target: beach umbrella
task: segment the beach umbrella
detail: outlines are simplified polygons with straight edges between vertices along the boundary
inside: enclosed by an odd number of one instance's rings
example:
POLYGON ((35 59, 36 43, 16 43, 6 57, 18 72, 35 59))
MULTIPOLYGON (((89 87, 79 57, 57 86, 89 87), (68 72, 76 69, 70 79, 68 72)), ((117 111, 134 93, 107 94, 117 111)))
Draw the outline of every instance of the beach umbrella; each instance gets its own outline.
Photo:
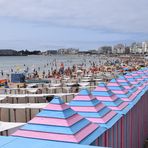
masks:
POLYGON ((39 139, 56 141, 69 142, 73 143, 90 144, 97 139, 100 135, 104 133, 105 129, 101 127, 96 124, 91 123, 90 121, 81 116, 67 105, 58 97, 54 97, 54 99, 38 114, 30 121, 24 126, 13 134, 11 136, 39 139))

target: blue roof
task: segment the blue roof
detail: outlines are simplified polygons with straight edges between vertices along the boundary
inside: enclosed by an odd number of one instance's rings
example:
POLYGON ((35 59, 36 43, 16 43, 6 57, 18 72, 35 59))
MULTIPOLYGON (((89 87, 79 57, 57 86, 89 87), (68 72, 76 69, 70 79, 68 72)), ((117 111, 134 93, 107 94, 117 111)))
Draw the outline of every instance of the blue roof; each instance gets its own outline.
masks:
MULTIPOLYGON (((72 108, 72 109, 76 111, 82 116, 83 116, 89 120, 100 125, 101 126, 107 128, 111 128, 121 117, 122 116, 116 113, 106 106, 105 107, 105 102, 104 105, 101 101, 97 100, 94 96, 93 97, 90 91, 86 89, 82 89, 78 95, 72 100, 71 101, 69 104, 72 108), (109 114, 111 113, 111 112, 116 114, 112 117, 110 117, 110 119, 104 123, 91 120, 90 118, 98 119, 101 118, 105 117, 109 114), (103 105, 103 107, 99 109, 97 109, 98 104, 99 106, 103 105), (83 108, 84 109, 85 107, 85 110, 79 110, 79 108, 83 108), (92 112, 90 108, 92 108, 94 109, 92 112), (86 97, 88 98, 85 98, 86 97)), ((120 104, 120 100, 118 100, 114 102, 116 102, 116 103, 120 104)), ((113 102, 113 106, 115 105, 113 102)))
POLYGON ((27 137, 31 139, 33 138, 40 139, 44 139, 53 141, 57 141, 86 144, 90 144, 106 131, 106 129, 95 124, 86 119, 73 110, 66 104, 64 102, 60 97, 54 97, 52 101, 44 108, 42 110, 39 114, 26 124, 13 134, 11 134, 15 137, 27 137), (81 133, 85 133, 87 135, 82 136, 77 139, 77 135, 81 133), (76 138, 75 139, 70 137, 72 137, 71 135, 76 138), (39 134, 37 136, 36 132, 37 133, 39 134), (48 136, 45 135, 48 133, 48 136), (54 134, 56 135, 54 137, 53 133, 54 134), (91 129, 88 128, 91 127, 91 129), (49 109, 51 108, 52 110, 49 109), (57 137, 59 136, 60 138, 57 137))
MULTIPOLYGON (((56 148, 67 148, 65 147, 70 148, 96 148, 95 146, 90 146, 77 144, 67 143, 61 142, 57 142, 42 140, 34 139, 22 138, 18 137, 18 138, 13 137, 9 137, 1 136, 0 139, 0 148, 27 148, 25 147, 34 148, 45 148, 49 147, 56 148)), ((102 148, 104 147, 98 147, 97 145, 97 148, 102 148)))

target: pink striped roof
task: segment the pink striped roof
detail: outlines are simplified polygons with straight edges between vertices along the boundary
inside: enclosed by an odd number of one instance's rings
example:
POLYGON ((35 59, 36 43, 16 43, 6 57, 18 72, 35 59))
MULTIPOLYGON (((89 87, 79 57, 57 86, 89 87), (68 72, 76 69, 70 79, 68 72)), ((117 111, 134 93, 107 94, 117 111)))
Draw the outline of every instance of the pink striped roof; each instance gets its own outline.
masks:
POLYGON ((89 124, 89 125, 84 128, 84 129, 79 131, 79 132, 74 135, 59 134, 51 133, 42 132, 32 131, 19 130, 13 134, 12 135, 16 136, 20 136, 29 138, 33 138, 42 139, 49 140, 62 141, 71 142, 78 143, 82 140, 88 135, 92 133, 92 129, 93 130, 97 129, 98 126, 95 124, 89 124))
POLYGON ((82 119, 83 119, 83 117, 79 115, 76 114, 72 116, 66 120, 61 118, 53 118, 39 117, 35 117, 27 123, 31 123, 38 124, 47 125, 51 125, 62 126, 66 126, 67 127, 72 125, 76 123, 82 119))
POLYGON ((112 90, 113 93, 118 94, 124 94, 128 93, 128 90, 121 90, 123 91, 119 90, 112 90))
POLYGON ((112 82, 110 82, 106 85, 109 86, 121 86, 121 85, 115 82, 116 83, 112 82))
POLYGON ((96 91, 108 91, 108 88, 99 86, 98 86, 93 90, 96 91))
POLYGON ((113 110, 123 110, 128 104, 128 102, 125 102, 123 103, 118 106, 109 106, 109 108, 111 108, 113 110))
POLYGON ((72 99, 75 100, 87 100, 85 101, 89 100, 93 100, 95 98, 92 96, 81 96, 78 95, 72 99))
MULTIPOLYGON (((81 114, 89 120, 94 123, 102 124, 100 125, 103 126, 108 127, 112 126, 110 122, 108 125, 108 123, 111 119, 112 121, 114 116, 118 116, 118 114, 112 110, 100 101, 98 101, 96 97, 92 97, 92 96, 91 92, 86 89, 83 89, 76 97, 76 99, 74 99, 69 103, 72 109, 76 111, 80 114, 81 114), (96 102, 91 104, 91 100, 92 101, 96 102), (87 106, 85 105, 85 101, 87 105, 87 106), (81 102, 79 105, 79 101, 81 102), (90 103, 90 106, 88 106, 89 105, 90 103), (106 125, 101 125, 104 124, 106 125), (84 103, 82 103, 83 101, 84 103), (91 113, 93 114, 90 114, 91 113)), ((111 97, 107 97, 107 99, 111 99, 111 97)), ((114 95, 113 99, 117 99, 115 97, 114 95)))
POLYGON ((131 75, 125 75, 125 78, 133 78, 133 76, 131 75))
POLYGON ((101 103, 99 104, 98 105, 94 107, 95 106, 90 107, 86 106, 81 107, 83 106, 72 106, 71 108, 76 111, 79 112, 79 111, 82 112, 97 112, 105 107, 105 105, 101 103))
MULTIPOLYGON (((99 129, 100 130, 105 131, 105 128, 100 127, 96 124, 94 124, 89 121, 70 108, 70 106, 66 105, 63 100, 62 101, 59 97, 55 97, 40 113, 25 125, 19 130, 15 132, 12 136, 16 136, 30 138, 34 138, 48 140, 60 141, 67 142, 71 142, 78 143, 87 138, 89 139, 95 136, 93 133, 97 130, 99 129), (38 131, 37 127, 41 127, 38 131), (46 132, 46 128, 47 126, 48 130, 46 132)), ((102 106, 98 106, 98 108, 100 107, 102 106)))
POLYGON ((106 115, 104 117, 98 118, 86 118, 92 122, 97 123, 102 123, 102 124, 106 123, 116 115, 116 112, 112 111, 113 112, 110 112, 106 115))
POLYGON ((43 109, 50 110, 58 110, 56 111, 60 110, 61 110, 61 111, 69 108, 69 106, 65 104, 58 105, 56 104, 49 104, 43 109))
POLYGON ((117 97, 116 95, 112 95, 114 96, 109 97, 111 96, 96 96, 97 99, 101 101, 114 101, 118 98, 117 97))
POLYGON ((117 82, 121 83, 124 82, 129 82, 125 79, 117 79, 117 82))

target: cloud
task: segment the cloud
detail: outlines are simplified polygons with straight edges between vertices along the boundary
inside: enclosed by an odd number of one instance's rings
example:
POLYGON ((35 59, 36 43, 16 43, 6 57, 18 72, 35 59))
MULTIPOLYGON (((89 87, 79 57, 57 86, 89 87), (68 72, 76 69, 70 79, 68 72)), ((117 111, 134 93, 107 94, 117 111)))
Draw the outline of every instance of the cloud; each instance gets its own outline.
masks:
POLYGON ((148 18, 147 20, 148 13, 147 8, 148 4, 148 0, 90 0, 12 0, 0 0, 0 17, 14 17, 21 20, 27 21, 38 22, 42 22, 59 26, 76 27, 83 27, 91 29, 108 30, 119 32, 128 32, 132 33, 137 32, 141 32, 148 33, 147 27, 148 25, 148 18))

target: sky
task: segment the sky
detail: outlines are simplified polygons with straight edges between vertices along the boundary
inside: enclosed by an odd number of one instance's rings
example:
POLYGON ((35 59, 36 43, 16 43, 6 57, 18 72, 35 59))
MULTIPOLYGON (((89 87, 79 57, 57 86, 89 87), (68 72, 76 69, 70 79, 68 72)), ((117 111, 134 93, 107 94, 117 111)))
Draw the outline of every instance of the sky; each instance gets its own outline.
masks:
POLYGON ((82 50, 95 49, 105 45, 113 45, 119 43, 127 44, 128 45, 135 41, 139 42, 148 40, 148 0, 0 0, 0 49, 13 49, 22 50, 20 49, 41 50, 67 48, 71 47, 74 48, 78 48, 82 50))

